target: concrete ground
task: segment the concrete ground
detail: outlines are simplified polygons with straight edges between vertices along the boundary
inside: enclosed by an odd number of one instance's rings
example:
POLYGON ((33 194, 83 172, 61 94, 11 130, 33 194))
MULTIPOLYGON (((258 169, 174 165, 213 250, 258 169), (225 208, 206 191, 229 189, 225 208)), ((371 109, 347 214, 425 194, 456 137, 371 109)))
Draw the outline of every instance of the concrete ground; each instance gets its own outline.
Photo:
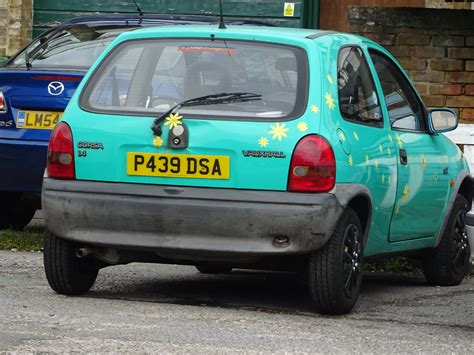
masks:
POLYGON ((359 306, 349 316, 337 317, 321 316, 310 312, 303 279, 290 274, 237 271, 223 275, 201 275, 192 267, 139 264, 112 267, 102 270, 92 291, 81 297, 66 297, 55 294, 48 286, 43 273, 41 253, 19 253, 0 251, 0 351, 25 352, 101 352, 231 353, 272 353, 277 352, 328 353, 342 352, 357 353, 416 353, 471 353, 474 346, 474 279, 470 278, 457 287, 443 288, 427 286, 422 278, 390 275, 366 275, 359 306))

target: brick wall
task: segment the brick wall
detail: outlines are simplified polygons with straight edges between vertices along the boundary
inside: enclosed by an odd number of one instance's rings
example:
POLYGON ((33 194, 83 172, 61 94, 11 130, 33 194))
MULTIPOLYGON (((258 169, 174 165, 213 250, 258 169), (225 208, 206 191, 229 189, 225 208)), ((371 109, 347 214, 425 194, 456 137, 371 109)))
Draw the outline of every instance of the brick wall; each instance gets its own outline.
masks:
POLYGON ((415 83, 427 106, 432 107, 449 107, 454 109, 459 113, 462 123, 474 123, 474 11, 467 10, 388 8, 369 8, 352 6, 348 11, 348 20, 350 31, 375 40, 386 47, 400 62, 415 83))
POLYGON ((0 0, 0 56, 8 55, 7 56, 12 55, 31 40, 32 30, 32 0, 0 0))

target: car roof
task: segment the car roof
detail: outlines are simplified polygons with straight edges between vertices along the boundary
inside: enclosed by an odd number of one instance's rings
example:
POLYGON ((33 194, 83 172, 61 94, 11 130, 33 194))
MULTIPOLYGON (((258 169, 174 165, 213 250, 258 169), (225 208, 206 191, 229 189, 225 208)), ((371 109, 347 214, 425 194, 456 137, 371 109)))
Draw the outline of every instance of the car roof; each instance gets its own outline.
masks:
POLYGON ((319 32, 323 33, 324 31, 320 30, 304 29, 299 28, 277 27, 245 26, 240 26, 228 25, 226 29, 218 29, 217 26, 190 25, 183 27, 164 26, 156 27, 148 27, 124 34, 128 38, 138 38, 143 35, 152 36, 155 34, 158 35, 169 32, 174 34, 185 33, 189 35, 193 33, 198 33, 202 32, 211 34, 216 33, 225 34, 223 33, 234 34, 240 33, 245 34, 257 34, 267 36, 279 37, 279 36, 304 38, 319 32))
POLYGON ((200 36, 197 34, 206 35, 219 34, 220 36, 224 34, 233 35, 243 34, 248 35, 257 35, 261 37, 276 38, 296 38, 301 39, 316 40, 320 38, 331 41, 338 41, 342 45, 350 43, 359 43, 363 40, 370 41, 362 37, 346 33, 324 30, 309 29, 282 27, 243 26, 228 25, 226 29, 219 29, 215 26, 191 25, 183 27, 169 26, 151 27, 147 27, 136 30, 132 32, 127 32, 118 37, 122 40, 137 39, 144 37, 162 36, 164 34, 169 34, 174 36, 193 35, 200 36))

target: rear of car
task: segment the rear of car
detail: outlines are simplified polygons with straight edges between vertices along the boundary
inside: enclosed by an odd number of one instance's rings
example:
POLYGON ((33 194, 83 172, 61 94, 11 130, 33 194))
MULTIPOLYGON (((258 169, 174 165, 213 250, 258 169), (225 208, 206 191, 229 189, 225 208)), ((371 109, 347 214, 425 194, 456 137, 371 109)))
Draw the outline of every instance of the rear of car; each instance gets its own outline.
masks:
POLYGON ((48 226, 58 235, 98 245, 140 249, 154 252, 166 258, 198 263, 208 258, 223 261, 232 257, 258 260, 264 254, 297 254, 314 250, 325 244, 339 214, 324 212, 327 206, 337 206, 337 199, 332 195, 311 193, 332 190, 335 182, 335 160, 330 146, 323 137, 307 134, 317 132, 317 120, 306 120, 309 86, 309 58, 304 46, 311 43, 297 38, 280 41, 248 40, 249 30, 242 38, 222 39, 209 37, 210 30, 191 31, 193 38, 181 38, 184 31, 176 32, 176 39, 164 30, 165 38, 146 38, 146 32, 138 39, 122 40, 103 60, 75 99, 56 134, 69 138, 66 149, 52 140, 43 200, 48 216, 62 215, 63 220, 56 221, 48 217, 48 226), (230 95, 223 99, 210 97, 166 114, 174 106, 186 100, 225 93, 257 95, 252 100, 230 95), (149 129, 160 115, 162 136, 149 129), (61 160, 62 149, 67 150, 66 166, 61 160), (69 205, 67 195, 74 191, 76 198, 69 205), (320 148, 314 157, 310 152, 313 147, 320 148), (317 171, 310 170, 311 164, 320 166, 317 171), (71 207, 71 213, 59 213, 71 207), (293 195, 288 190, 303 192, 293 195))

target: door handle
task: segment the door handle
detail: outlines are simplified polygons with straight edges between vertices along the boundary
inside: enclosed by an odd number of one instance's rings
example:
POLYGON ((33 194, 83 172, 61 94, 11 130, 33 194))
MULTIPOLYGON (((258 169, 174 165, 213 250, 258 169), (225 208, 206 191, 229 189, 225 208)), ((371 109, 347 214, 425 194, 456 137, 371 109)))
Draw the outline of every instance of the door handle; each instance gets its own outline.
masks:
POLYGON ((408 162, 407 153, 405 149, 399 149, 400 161, 401 164, 403 165, 407 165, 408 162))

